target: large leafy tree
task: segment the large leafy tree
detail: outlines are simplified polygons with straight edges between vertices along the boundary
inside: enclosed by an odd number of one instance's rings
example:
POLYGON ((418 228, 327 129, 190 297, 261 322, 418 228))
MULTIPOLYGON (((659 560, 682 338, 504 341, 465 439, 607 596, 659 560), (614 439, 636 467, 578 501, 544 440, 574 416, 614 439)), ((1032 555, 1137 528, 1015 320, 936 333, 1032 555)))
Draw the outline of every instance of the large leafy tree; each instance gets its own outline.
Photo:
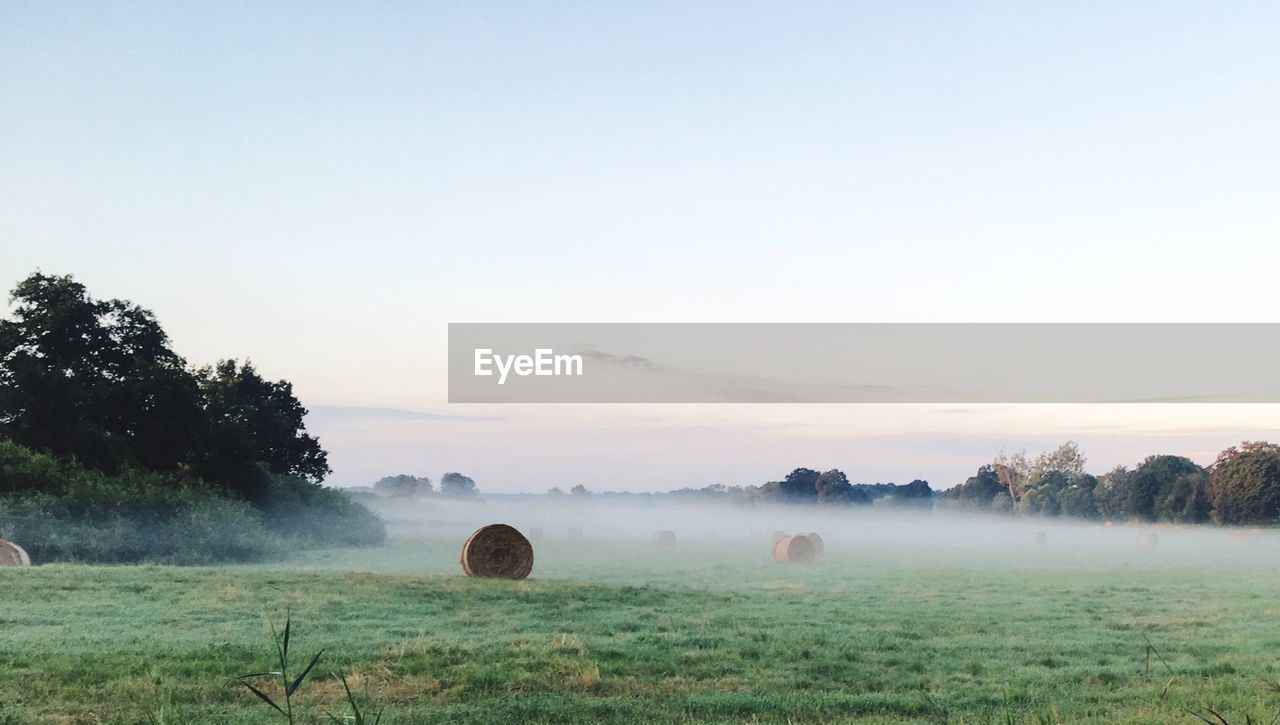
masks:
POLYGON ((153 313, 125 300, 96 300, 72 277, 36 273, 19 283, 12 293, 13 317, 0 321, 0 435, 25 446, 113 474, 127 467, 162 471, 191 470, 250 499, 261 499, 270 481, 263 473, 290 474, 316 482, 329 472, 325 452, 304 427, 305 411, 286 382, 264 380, 250 365, 228 360, 194 373, 174 350, 153 313))
POLYGON ((1235 524, 1271 524, 1280 519, 1280 446, 1265 442, 1246 442, 1237 447, 1231 447, 1220 453, 1211 469, 1211 487, 1214 518, 1224 523, 1235 524))
POLYGON ((1203 521, 1208 509, 1203 504, 1205 470, 1186 457, 1170 455, 1152 455, 1131 471, 1121 469, 1111 474, 1108 482, 1109 514, 1142 520, 1163 519, 1185 521, 1203 521))
POLYGON ((246 466, 260 465, 273 474, 293 475, 317 483, 330 472, 326 452, 315 438, 306 432, 304 420, 307 411, 295 397, 290 382, 265 380, 248 361, 242 364, 234 360, 225 360, 198 370, 196 375, 203 396, 207 429, 206 443, 199 465, 201 473, 226 483, 246 497, 255 498, 255 476, 246 466))
POLYGON ((187 460, 199 436, 201 420, 200 393, 182 358, 170 348, 168 338, 151 312, 123 300, 93 300, 84 286, 69 276, 52 276, 36 273, 19 283, 12 293, 13 318, 0 321, 0 434, 26 446, 112 473, 126 466, 168 470, 187 460))

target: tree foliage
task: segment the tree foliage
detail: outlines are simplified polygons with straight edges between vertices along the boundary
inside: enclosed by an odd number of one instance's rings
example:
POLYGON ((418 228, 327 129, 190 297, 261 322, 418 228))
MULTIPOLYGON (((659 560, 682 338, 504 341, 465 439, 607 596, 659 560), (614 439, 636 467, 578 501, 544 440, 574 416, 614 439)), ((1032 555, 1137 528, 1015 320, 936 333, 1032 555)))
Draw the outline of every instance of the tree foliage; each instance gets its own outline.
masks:
POLYGON ((1239 524, 1275 524, 1280 517, 1280 446, 1265 442, 1246 442, 1237 447, 1232 447, 1220 453, 1211 469, 1211 483, 1213 515, 1219 522, 1239 524))
POLYGON ((479 493, 474 480, 469 477, 457 472, 449 472, 442 476, 440 482, 440 492, 442 496, 461 499, 478 497, 479 493))
POLYGON ((168 337, 152 313, 128 301, 95 299, 72 277, 34 273, 17 285, 12 294, 13 318, 0 321, 0 435, 30 448, 110 474, 133 468, 167 472, 193 472, 252 501, 262 501, 268 484, 258 467, 276 475, 291 475, 316 483, 329 473, 326 455, 317 440, 306 433, 303 409, 287 381, 266 381, 250 364, 227 360, 194 372, 170 346, 168 337))

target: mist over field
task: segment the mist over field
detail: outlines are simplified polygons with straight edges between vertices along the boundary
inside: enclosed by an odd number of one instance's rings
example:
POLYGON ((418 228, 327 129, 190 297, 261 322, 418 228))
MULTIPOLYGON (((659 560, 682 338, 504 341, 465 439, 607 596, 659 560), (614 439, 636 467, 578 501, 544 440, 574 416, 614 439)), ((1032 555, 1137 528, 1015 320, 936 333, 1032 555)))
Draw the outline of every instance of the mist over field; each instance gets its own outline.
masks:
POLYGON ((1255 566, 1270 570, 1280 567, 1280 530, 1159 523, 1128 523, 1003 516, 977 513, 882 506, 838 508, 782 504, 736 505, 725 503, 599 497, 589 501, 549 502, 536 497, 494 496, 463 502, 435 499, 373 501, 372 506, 386 522, 392 539, 409 541, 429 539, 435 549, 455 540, 459 546, 477 528, 494 523, 509 523, 530 538, 539 557, 531 575, 568 569, 582 556, 574 550, 605 544, 615 553, 613 575, 624 578, 634 562, 638 577, 649 571, 655 557, 696 557, 703 565, 720 557, 736 562, 758 557, 761 566, 777 566, 770 558, 773 533, 819 533, 826 547, 815 564, 835 570, 857 568, 860 559, 909 559, 907 566, 962 562, 967 565, 1091 569, 1183 567, 1188 575, 1198 570, 1255 566), (676 534, 676 547, 657 547, 652 537, 662 530, 676 534), (1154 533, 1155 545, 1138 540, 1154 533))

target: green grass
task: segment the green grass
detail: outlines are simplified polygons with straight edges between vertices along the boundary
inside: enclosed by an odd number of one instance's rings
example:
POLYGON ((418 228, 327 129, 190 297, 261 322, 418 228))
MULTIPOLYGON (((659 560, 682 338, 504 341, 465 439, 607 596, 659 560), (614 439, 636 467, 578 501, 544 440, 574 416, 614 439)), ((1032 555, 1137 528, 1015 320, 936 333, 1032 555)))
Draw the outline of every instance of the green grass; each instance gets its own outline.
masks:
POLYGON ((809 568, 765 561, 759 544, 688 542, 666 550, 623 541, 540 541, 533 579, 523 582, 470 580, 455 573, 458 538, 396 539, 385 550, 309 551, 286 565, 203 568, 48 566, 0 572, 0 722, 267 722, 271 711, 232 678, 267 669, 272 657, 263 617, 281 623, 287 607, 293 614, 293 647, 302 654, 326 649, 322 663, 296 697, 305 723, 344 709, 345 696, 336 669, 387 711, 383 722, 676 721, 1058 722, 1198 722, 1185 711, 1211 707, 1232 722, 1270 723, 1280 710, 1280 696, 1268 685, 1280 676, 1280 561, 1264 551, 1215 558, 1119 551, 1107 556, 1070 556, 1054 552, 940 553, 894 550, 833 551, 809 568), (1148 658, 1146 637, 1164 658, 1148 658))

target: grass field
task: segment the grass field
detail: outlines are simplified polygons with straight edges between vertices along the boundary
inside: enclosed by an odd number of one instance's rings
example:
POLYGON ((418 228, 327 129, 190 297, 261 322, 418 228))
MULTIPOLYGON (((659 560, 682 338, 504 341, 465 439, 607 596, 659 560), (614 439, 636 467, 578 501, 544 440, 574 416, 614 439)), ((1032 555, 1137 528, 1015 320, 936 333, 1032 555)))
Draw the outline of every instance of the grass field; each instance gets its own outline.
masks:
POLYGON ((268 722, 273 712, 230 679, 270 668, 264 617, 282 623, 286 609, 293 611, 295 658, 326 650, 315 676, 297 695, 302 723, 345 712, 337 668, 387 713, 384 722, 653 721, 1077 722, 1199 722, 1190 712, 1218 711, 1230 723, 1275 723, 1280 702, 1280 565, 1269 533, 1258 543, 1206 547, 1165 533, 1159 552, 1141 552, 1093 531, 1074 534, 1087 545, 1043 549, 852 543, 829 535, 829 552, 811 567, 772 563, 761 542, 715 538, 660 549, 626 537, 542 540, 532 580, 521 582, 468 580, 457 571, 458 535, 398 536, 384 550, 314 551, 277 565, 210 568, 47 566, 0 572, 0 722, 268 722))

